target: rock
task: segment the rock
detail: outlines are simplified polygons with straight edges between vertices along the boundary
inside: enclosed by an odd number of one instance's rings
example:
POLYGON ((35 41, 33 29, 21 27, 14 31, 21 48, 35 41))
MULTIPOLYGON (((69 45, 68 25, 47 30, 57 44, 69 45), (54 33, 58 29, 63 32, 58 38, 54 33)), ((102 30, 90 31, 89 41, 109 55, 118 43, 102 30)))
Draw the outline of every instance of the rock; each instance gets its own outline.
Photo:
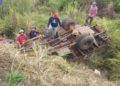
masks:
POLYGON ((94 72, 96 75, 101 76, 101 72, 99 70, 95 69, 94 72))

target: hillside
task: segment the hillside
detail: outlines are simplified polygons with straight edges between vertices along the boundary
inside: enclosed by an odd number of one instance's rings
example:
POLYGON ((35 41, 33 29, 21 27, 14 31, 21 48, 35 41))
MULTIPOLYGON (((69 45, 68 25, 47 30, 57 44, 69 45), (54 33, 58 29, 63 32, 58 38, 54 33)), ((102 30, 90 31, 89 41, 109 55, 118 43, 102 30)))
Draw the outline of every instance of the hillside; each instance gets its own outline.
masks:
MULTIPOLYGON (((0 86, 120 86, 120 33, 120 28, 119 30, 120 24, 120 1, 118 0, 96 0, 98 8, 99 8, 97 17, 93 21, 92 25, 96 25, 97 24, 100 29, 106 31, 110 39, 107 43, 106 46, 101 49, 99 49, 94 52, 90 55, 88 59, 84 60, 80 60, 73 62, 69 62, 66 58, 66 56, 62 57, 53 55, 51 56, 46 53, 50 52, 48 51, 46 46, 44 47, 38 44, 33 45, 33 50, 30 52, 20 52, 18 48, 17 50, 14 43, 10 44, 8 43, 4 43, 0 42, 0 86)), ((11 40, 15 40, 15 38, 21 28, 22 28, 27 32, 29 31, 31 26, 33 26, 37 27, 37 30, 43 34, 47 27, 48 20, 54 11, 58 11, 60 16, 61 21, 65 18, 72 18, 77 24, 84 25, 86 16, 86 12, 87 12, 93 0, 38 0, 3 0, 3 2, 0 6, 0 10, 1 14, 0 19, 0 33, 4 33, 7 37, 7 38, 11 40)))
MULTIPOLYGON (((69 63, 64 59, 58 56, 52 56, 48 58, 48 57, 40 55, 39 57, 36 57, 34 53, 28 53, 22 54, 15 49, 13 45, 9 44, 0 44, 2 45, 0 48, 1 53, 0 54, 0 59, 1 63, 0 64, 5 65, 4 67, 0 65, 0 69, 2 68, 2 71, 0 70, 2 77, 0 79, 0 86, 6 86, 6 84, 5 80, 3 76, 9 71, 11 70, 14 74, 14 71, 21 71, 25 78, 24 79, 22 82, 14 86, 41 86, 39 85, 46 86, 118 86, 120 85, 119 80, 115 81, 111 81, 107 80, 107 79, 101 71, 101 73, 100 75, 86 65, 82 62, 78 63, 77 62, 73 63, 69 63), (3 52, 6 51, 5 53, 3 52), (3 55, 4 53, 4 57, 3 55), (8 59, 5 59, 6 58, 8 59), (10 65, 7 65, 8 64, 10 65)), ((43 49, 41 52, 41 53, 45 53, 43 49)), ((20 78, 16 78, 14 79, 18 79, 20 78)), ((12 84, 11 86, 13 86, 12 84)))

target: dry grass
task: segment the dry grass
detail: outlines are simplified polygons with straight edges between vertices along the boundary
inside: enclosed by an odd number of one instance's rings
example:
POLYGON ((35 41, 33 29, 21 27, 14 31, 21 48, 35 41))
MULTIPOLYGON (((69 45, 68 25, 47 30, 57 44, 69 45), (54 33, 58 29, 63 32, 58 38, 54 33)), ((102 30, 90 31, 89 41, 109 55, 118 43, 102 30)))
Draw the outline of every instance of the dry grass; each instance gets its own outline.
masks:
POLYGON ((22 54, 16 49, 15 49, 13 45, 7 44, 2 44, 2 46, 0 48, 1 51, 8 52, 12 60, 11 71, 17 70, 22 72, 26 78, 25 78, 24 82, 21 83, 17 86, 120 86, 119 82, 117 81, 108 81, 105 77, 101 75, 102 76, 97 76, 94 72, 94 71, 90 69, 83 64, 73 63, 68 63, 66 60, 61 57, 57 56, 47 56, 47 48, 45 47, 38 46, 35 44, 34 43, 34 48, 33 52, 24 53, 22 54))

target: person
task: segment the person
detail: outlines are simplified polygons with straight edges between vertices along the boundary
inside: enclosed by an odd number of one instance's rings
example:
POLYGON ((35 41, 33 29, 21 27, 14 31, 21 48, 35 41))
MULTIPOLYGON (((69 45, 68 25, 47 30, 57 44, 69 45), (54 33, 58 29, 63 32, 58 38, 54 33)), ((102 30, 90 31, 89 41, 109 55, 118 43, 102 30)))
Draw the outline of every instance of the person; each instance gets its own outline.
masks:
POLYGON ((93 2, 89 10, 88 15, 85 21, 85 24, 90 25, 91 25, 92 22, 94 17, 96 17, 98 9, 97 4, 96 6, 96 2, 93 2))
POLYGON ((48 23, 48 29, 45 35, 47 38, 49 33, 52 29, 52 38, 56 38, 57 36, 57 30, 60 25, 61 27, 61 23, 59 17, 59 13, 58 12, 54 12, 53 14, 54 15, 50 17, 48 23))
POLYGON ((16 43, 17 43, 19 48, 23 47, 23 46, 28 39, 26 35, 27 34, 25 34, 23 29, 22 28, 19 32, 19 33, 16 37, 16 43))
POLYGON ((30 32, 29 33, 29 38, 31 39, 39 35, 39 33, 36 29, 36 27, 32 27, 30 32))

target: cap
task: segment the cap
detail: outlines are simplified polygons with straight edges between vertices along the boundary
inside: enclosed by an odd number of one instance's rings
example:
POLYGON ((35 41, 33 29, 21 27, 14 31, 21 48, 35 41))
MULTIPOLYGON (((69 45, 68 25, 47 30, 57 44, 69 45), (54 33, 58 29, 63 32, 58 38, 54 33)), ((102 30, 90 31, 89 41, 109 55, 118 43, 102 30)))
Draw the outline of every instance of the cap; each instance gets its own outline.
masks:
POLYGON ((94 2, 91 4, 95 5, 98 3, 94 2))
POLYGON ((23 33, 24 31, 22 28, 19 32, 19 33, 23 33))

